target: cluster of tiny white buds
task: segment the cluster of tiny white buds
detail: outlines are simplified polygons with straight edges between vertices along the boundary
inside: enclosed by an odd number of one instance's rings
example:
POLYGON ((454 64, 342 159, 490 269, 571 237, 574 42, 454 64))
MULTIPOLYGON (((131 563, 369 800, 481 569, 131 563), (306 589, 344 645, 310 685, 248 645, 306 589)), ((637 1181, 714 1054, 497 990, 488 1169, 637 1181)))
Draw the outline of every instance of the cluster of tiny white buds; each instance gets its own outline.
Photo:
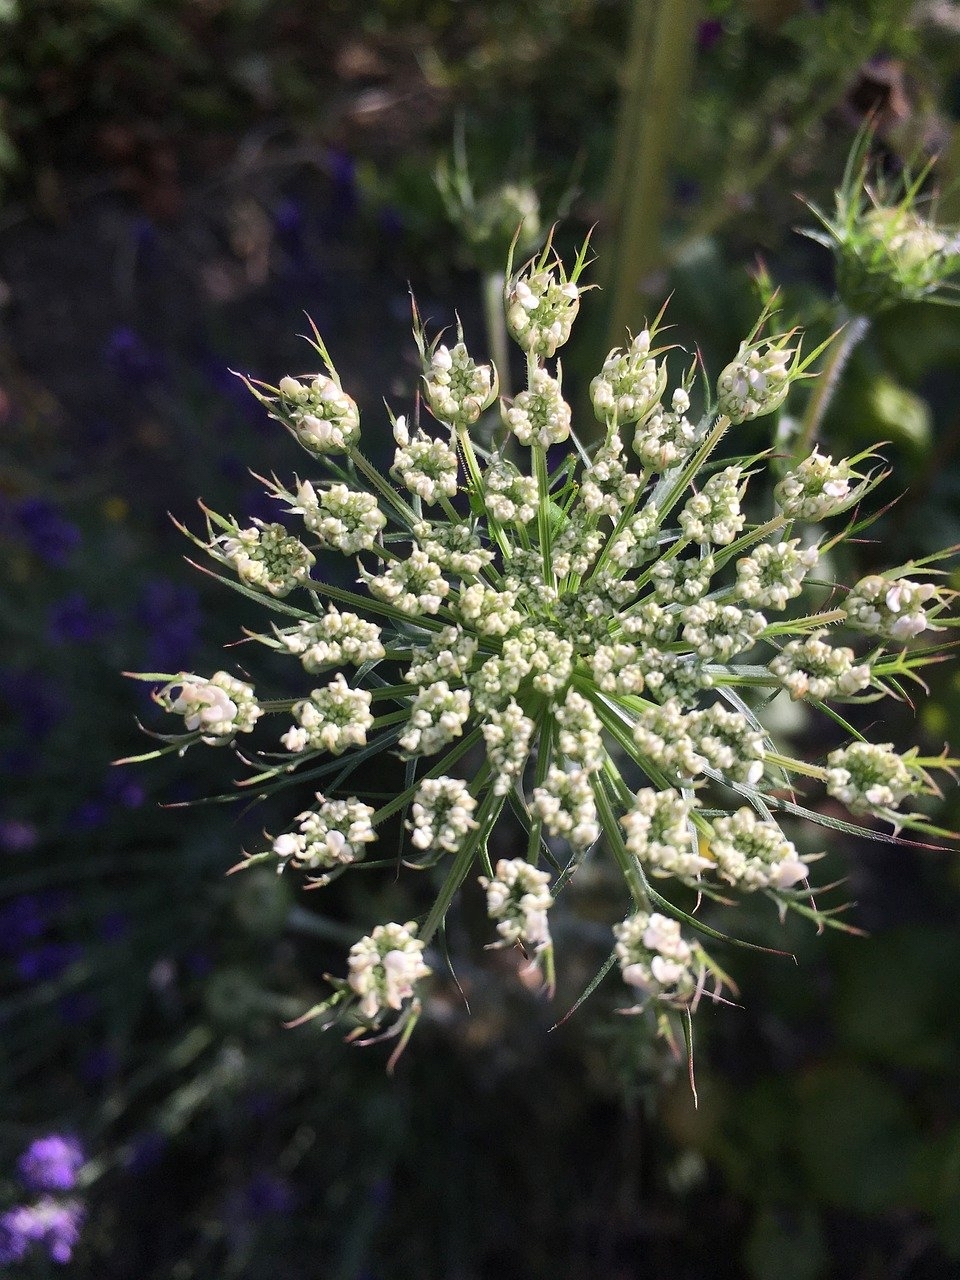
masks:
POLYGON ((518 942, 532 949, 535 954, 540 954, 550 947, 551 940, 547 913, 554 901, 549 891, 550 874, 540 870, 522 858, 498 860, 493 878, 480 877, 479 882, 486 891, 488 917, 497 923, 496 927, 501 941, 494 946, 508 946, 518 942))
POLYGON ((460 340, 451 350, 442 345, 436 346, 425 362, 424 385, 425 397, 432 413, 437 419, 453 428, 470 427, 496 399, 499 385, 495 368, 488 364, 477 364, 471 358, 464 343, 460 340))
POLYGON ((849 505, 852 495, 850 486, 854 477, 849 461, 843 460, 835 464, 831 457, 822 455, 816 449, 778 483, 774 490, 774 500, 785 518, 818 521, 838 512, 849 505))
POLYGON ((796 350, 785 345, 787 338, 781 338, 742 346, 737 356, 720 374, 717 388, 719 412, 727 416, 734 425, 775 412, 785 401, 793 374, 791 360, 796 350))
POLYGON ((450 443, 430 437, 419 430, 416 436, 405 443, 399 443, 395 455, 392 471, 408 490, 429 504, 435 504, 443 497, 451 498, 458 492, 458 459, 455 447, 450 443))
POLYGON ((611 351, 604 362, 601 373, 594 378, 590 385, 590 396, 596 416, 603 423, 620 425, 642 421, 654 408, 666 388, 667 375, 666 364, 658 364, 650 355, 652 333, 644 328, 631 342, 625 350, 617 348, 611 351))
POLYGON ((816 547, 800 548, 800 539, 794 539, 774 544, 760 544, 737 562, 737 582, 736 591, 739 598, 754 606, 783 610, 788 602, 800 594, 804 578, 818 563, 819 553, 816 547))
POLYGON ((315 674, 328 667, 348 663, 356 665, 381 659, 385 656, 380 627, 351 612, 341 612, 330 604, 326 613, 316 621, 301 621, 296 628, 278 632, 279 641, 287 651, 299 657, 306 671, 315 674))
POLYGON ((546 369, 539 367, 532 371, 528 389, 519 393, 510 405, 503 408, 504 421, 520 443, 527 446, 538 444, 545 448, 563 442, 569 437, 571 425, 571 408, 563 399, 559 377, 553 377, 546 369))
POLYGON ((573 281, 560 278, 554 270, 538 266, 516 277, 506 285, 505 314, 508 331, 522 349, 530 354, 543 358, 552 357, 560 346, 568 341, 580 304, 580 289, 573 281))
POLYGON ((654 557, 658 549, 659 527, 659 514, 656 507, 651 502, 642 511, 635 513, 607 544, 607 559, 625 572, 639 567, 654 557))
POLYGON ((375 810, 355 798, 328 800, 318 792, 316 798, 320 803, 319 808, 307 810, 297 816, 298 831, 281 834, 273 840, 272 851, 280 861, 280 872, 288 863, 300 869, 330 869, 360 861, 365 855, 365 845, 376 840, 377 836, 371 824, 375 810))
POLYGON ((712 554, 687 560, 664 559, 653 565, 650 574, 657 602, 664 606, 693 604, 700 600, 709 589, 711 579, 715 571, 715 562, 712 554))
POLYGON ((684 460, 696 444, 698 435, 697 427, 686 417, 690 407, 689 394, 685 388, 678 388, 673 392, 670 410, 666 410, 658 403, 648 415, 638 423, 633 439, 633 449, 644 468, 652 472, 663 473, 684 460))
POLYGON ((449 777, 440 777, 435 779, 424 779, 419 786, 411 806, 411 844, 423 851, 435 850, 451 853, 457 852, 477 824, 472 816, 476 808, 476 803, 465 781, 449 777))
POLYGON ((432 755, 460 735, 470 714, 470 693, 465 689, 451 689, 445 680, 441 680, 421 688, 413 700, 407 729, 399 740, 400 749, 411 756, 432 755))
POLYGON ((407 682, 423 686, 441 679, 449 681, 462 679, 470 667, 479 646, 478 639, 459 626, 450 626, 435 634, 432 640, 417 652, 404 676, 407 682))
POLYGON ((415 545, 405 560, 391 562, 382 575, 371 574, 361 567, 360 571, 361 579, 373 595, 403 613, 413 616, 438 613, 450 590, 450 583, 444 578, 441 568, 420 548, 415 545))
POLYGON ((700 492, 690 497, 679 515, 679 522, 683 535, 691 541, 704 545, 728 545, 744 527, 745 519, 740 509, 741 485, 741 467, 729 466, 711 476, 700 492))
POLYGON ((681 611, 682 633, 684 639, 696 655, 704 662, 727 663, 735 656, 751 649, 767 624, 765 617, 757 611, 740 609, 735 605, 721 604, 715 600, 707 600, 686 607, 681 611))
POLYGON ((580 492, 580 502, 584 511, 594 516, 604 515, 616 521, 624 509, 633 503, 641 484, 641 478, 627 470, 622 443, 618 434, 612 430, 604 443, 594 454, 589 471, 584 474, 580 492))
POLYGON ((657 768, 686 777, 692 777, 702 772, 705 762, 696 749, 690 730, 694 723, 682 709, 677 698, 669 698, 661 706, 651 703, 644 706, 633 727, 633 739, 642 757, 657 768))
POLYGON ((309 581, 311 568, 315 562, 315 557, 299 539, 289 533, 282 524, 265 522, 255 519, 251 527, 220 536, 216 539, 224 559, 234 570, 241 582, 277 598, 285 597, 296 587, 309 581))
POLYGON ((536 477, 524 475, 510 462, 501 455, 495 455, 485 471, 485 500, 488 512, 499 524, 510 524, 525 525, 534 519, 537 511, 538 493, 536 477))
POLYGON ((789 693, 792 700, 851 696, 869 687, 872 678, 869 664, 857 664, 853 650, 845 646, 832 646, 820 638, 825 632, 818 632, 804 639, 789 642, 769 664, 769 669, 789 693))
POLYGON ((431 523, 419 520, 412 528, 413 535, 427 556, 443 569, 462 577, 472 577, 478 575, 485 566, 493 562, 495 555, 493 551, 483 547, 477 534, 467 524, 431 523))
POLYGON ((742 713, 724 708, 719 702, 700 710, 693 710, 687 717, 687 722, 698 753, 705 759, 707 766, 723 773, 735 782, 755 786, 761 781, 764 771, 765 742, 762 732, 753 728, 742 713))
POLYGON ((523 614, 516 609, 516 593, 510 590, 499 591, 482 583, 475 583, 463 590, 460 595, 458 605, 459 616, 482 636, 503 636, 514 630, 523 620, 523 614))
POLYGON ((360 997, 358 1008, 363 1018, 372 1021, 387 1010, 399 1011, 406 1000, 414 996, 416 983, 432 972, 423 959, 424 943, 416 937, 417 925, 411 921, 403 925, 391 923, 375 927, 371 934, 361 939, 351 947, 348 959, 350 988, 360 997))
POLYGON ((318 492, 312 483, 308 481, 299 484, 295 503, 288 509, 303 516, 305 527, 317 535, 323 547, 348 555, 372 549, 387 522, 374 495, 351 489, 346 484, 336 483, 318 492))
POLYGON ((902 642, 909 640, 932 626, 924 605, 937 597, 937 587, 928 583, 917 583, 905 578, 888 578, 881 575, 870 575, 860 580, 851 591, 843 603, 848 623, 855 628, 902 642))
POLYGON ((360 434, 360 416, 356 403, 343 390, 337 378, 319 373, 303 380, 288 376, 281 379, 278 387, 280 416, 291 428, 299 442, 306 450, 319 456, 346 452, 358 442, 360 434))
POLYGON ((552 764, 542 785, 535 788, 532 795, 531 812, 542 821, 552 836, 565 838, 576 852, 585 851, 599 839, 600 833, 595 802, 588 769, 578 768, 568 771, 552 764))
POLYGON ((185 728, 190 732, 201 732, 203 741, 208 745, 223 745, 229 743, 239 732, 250 733, 263 712, 256 700, 253 687, 223 671, 218 671, 208 679, 190 674, 180 675, 157 693, 156 699, 167 711, 184 716, 185 728))
POLYGON ((627 850, 657 876, 673 876, 686 882, 696 881, 702 871, 713 864, 700 855, 697 837, 689 817, 696 801, 683 796, 674 789, 659 792, 646 787, 636 793, 633 804, 620 821, 626 833, 625 843, 627 850))
POLYGON ((559 730, 557 742, 559 750, 567 759, 589 772, 596 772, 602 765, 605 752, 601 731, 601 722, 589 701, 575 689, 568 689, 563 704, 556 710, 556 722, 559 730))
POLYGON ((831 752, 827 758, 827 792, 838 799, 852 812, 891 817, 904 799, 922 792, 924 788, 921 771, 910 767, 910 756, 900 756, 890 744, 875 744, 864 742, 856 742, 831 752))
POLYGON ((524 714, 522 708, 511 698, 506 707, 489 711, 481 727, 493 776, 492 788, 495 795, 505 795, 510 791, 515 781, 520 779, 529 754, 536 727, 535 722, 524 714))
POLYGON ((615 927, 616 946, 615 951, 624 981, 644 996, 656 998, 668 1004, 683 1007, 689 1004, 696 993, 702 962, 691 946, 682 938, 679 922, 662 914, 639 911, 615 927))
POLYGON ((759 818, 752 810, 744 806, 731 815, 713 819, 709 850, 721 877, 744 891, 766 888, 787 889, 806 879, 808 868, 800 858, 795 847, 775 823, 759 818))
POLYGON ((281 741, 291 753, 299 753, 309 749, 323 750, 339 756, 352 747, 366 745, 366 732, 373 724, 374 718, 370 710, 371 695, 367 690, 350 688, 342 673, 338 672, 333 681, 323 688, 313 690, 308 698, 298 702, 291 709, 297 724, 282 735, 281 741))
POLYGON ((589 658, 592 674, 598 688, 603 692, 625 695, 642 693, 645 684, 643 666, 637 660, 638 651, 635 645, 623 642, 596 646, 589 658))

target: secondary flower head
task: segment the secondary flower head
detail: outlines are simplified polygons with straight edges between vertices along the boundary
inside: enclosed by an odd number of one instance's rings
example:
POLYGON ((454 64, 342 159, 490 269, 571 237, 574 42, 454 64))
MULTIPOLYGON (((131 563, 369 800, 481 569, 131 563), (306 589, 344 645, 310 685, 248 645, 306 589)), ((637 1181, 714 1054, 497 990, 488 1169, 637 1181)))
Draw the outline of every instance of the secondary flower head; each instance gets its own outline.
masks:
POLYGON ((386 1010, 399 1011, 414 994, 415 985, 432 972, 423 959, 424 943, 416 937, 417 925, 409 921, 405 926, 392 923, 375 927, 372 934, 363 938, 351 947, 348 959, 350 986, 359 998, 359 1013, 371 1022, 386 1010))
POLYGON ((951 279, 960 272, 960 233, 956 227, 939 226, 926 208, 923 192, 932 166, 926 164, 917 173, 905 172, 900 178, 890 179, 878 171, 875 180, 869 181, 871 132, 864 130, 849 159, 843 183, 838 190, 832 217, 809 205, 824 229, 804 232, 830 249, 835 256, 837 291, 852 313, 874 316, 902 302, 925 300, 939 301, 956 288, 951 279))

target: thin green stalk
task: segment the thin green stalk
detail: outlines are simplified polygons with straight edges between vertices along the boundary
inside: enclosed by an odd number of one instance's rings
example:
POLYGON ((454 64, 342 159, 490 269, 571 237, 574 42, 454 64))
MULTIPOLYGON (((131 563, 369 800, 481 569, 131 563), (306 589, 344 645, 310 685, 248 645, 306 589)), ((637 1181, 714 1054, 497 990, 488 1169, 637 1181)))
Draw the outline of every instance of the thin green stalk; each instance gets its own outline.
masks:
POLYGON ((499 376, 500 394, 508 399, 512 396, 509 359, 509 345, 505 322, 504 299, 505 276, 501 271, 484 273, 482 284, 482 294, 485 324, 489 349, 499 376))
POLYGON ((605 351, 621 343, 626 328, 639 329, 643 282, 661 264, 663 256, 663 221, 677 125, 687 93, 695 41, 697 6, 693 0, 634 0, 627 56, 623 68, 621 100, 616 130, 616 144, 607 196, 608 238, 613 241, 612 250, 603 255, 609 266, 605 284, 611 295, 605 351))
POLYGON ((793 452, 794 463, 799 463, 811 452, 828 408, 835 394, 841 376, 853 352, 868 332, 870 321, 868 317, 858 315, 850 318, 836 341, 829 347, 823 367, 815 381, 802 421, 801 426, 793 452))

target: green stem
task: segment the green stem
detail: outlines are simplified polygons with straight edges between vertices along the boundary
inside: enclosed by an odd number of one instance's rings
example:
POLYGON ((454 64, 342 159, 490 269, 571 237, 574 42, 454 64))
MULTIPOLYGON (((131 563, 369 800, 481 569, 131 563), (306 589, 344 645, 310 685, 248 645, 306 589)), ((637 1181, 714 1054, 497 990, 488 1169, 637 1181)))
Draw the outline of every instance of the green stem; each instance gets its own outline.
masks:
POLYGON ((482 291, 484 315, 489 350, 499 377, 500 394, 509 399, 511 395, 511 386, 508 336, 505 323, 504 300, 505 278, 503 272, 489 272, 484 275, 482 282, 482 291))
POLYGON ((496 796, 491 787, 484 798, 477 816, 478 828, 471 838, 467 838, 463 846, 456 855, 453 864, 419 933, 419 937, 425 945, 429 943, 445 916, 457 891, 467 876, 478 852, 485 844, 504 804, 504 797, 496 796))
POLYGON ((613 251, 603 255, 608 264, 605 285, 612 293, 605 350, 620 344, 626 327, 637 329, 644 283, 663 261, 663 224, 677 123, 686 97, 695 39, 697 5, 691 0, 634 0, 616 132, 616 145, 607 196, 607 210, 613 251))
POLYGON ((868 317, 857 315, 849 319, 838 339, 830 346, 822 369, 816 380, 802 420, 800 431, 793 452, 794 465, 799 463, 811 452, 828 408, 834 396, 841 376, 853 352, 866 335, 870 322, 868 317))

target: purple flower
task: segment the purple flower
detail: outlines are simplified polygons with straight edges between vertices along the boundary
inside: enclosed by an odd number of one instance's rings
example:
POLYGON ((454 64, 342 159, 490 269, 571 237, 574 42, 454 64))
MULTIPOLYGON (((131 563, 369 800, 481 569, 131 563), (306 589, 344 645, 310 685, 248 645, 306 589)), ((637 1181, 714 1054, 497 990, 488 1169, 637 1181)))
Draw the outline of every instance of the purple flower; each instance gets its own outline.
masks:
POLYGON ((6 853, 21 853, 30 851, 37 844, 39 837, 38 829, 33 823, 16 819, 5 819, 0 821, 0 850, 6 853))
POLYGON ((79 1142, 74 1138, 53 1133, 34 1140, 20 1156, 17 1163, 18 1176, 25 1187, 31 1191, 69 1191, 75 1187, 77 1174, 85 1159, 85 1154, 79 1142))
POLYGON ((29 498, 16 505, 14 512, 15 521, 31 550, 42 560, 55 567, 65 566, 70 554, 82 540, 78 527, 66 519, 55 505, 42 498, 29 498))
POLYGON ((201 619, 198 593, 192 586, 174 584, 170 579, 161 577, 147 581, 136 604, 135 621, 142 623, 146 636, 145 660, 147 669, 159 671, 189 670, 197 645, 201 619))
POLYGON ((16 954, 25 943, 34 941, 43 935, 50 921, 49 911, 43 909, 45 905, 36 894, 23 894, 7 902, 0 910, 0 943, 6 951, 16 954))
POLYGON ((82 593, 74 592, 53 604, 49 613, 48 632, 50 640, 57 645, 72 643, 89 643, 102 639, 109 632, 112 621, 108 613, 94 609, 82 593))
POLYGON ((261 1171, 253 1175, 247 1186, 245 1194, 246 1206, 249 1215, 256 1217, 289 1212, 295 1201, 294 1191, 290 1181, 270 1171, 261 1171))
POLYGON ((697 32, 697 46, 703 51, 709 51, 722 39, 724 32, 723 23, 718 19, 707 19, 699 22, 697 32))
POLYGON ((78 1201, 58 1202, 46 1196, 32 1205, 15 1206, 0 1216, 0 1263, 19 1261, 25 1258, 32 1245, 37 1245, 45 1249, 50 1259, 59 1264, 70 1262, 86 1212, 78 1201))
POLYGON ((83 957, 83 948, 78 944, 51 942, 19 955, 16 967, 21 980, 25 982, 50 980, 59 976, 70 966, 78 962, 83 957))
POLYGON ((134 385, 146 385, 163 377, 166 372, 166 361, 161 353, 149 347, 135 331, 122 325, 112 332, 103 348, 103 358, 108 367, 121 379, 134 385))

